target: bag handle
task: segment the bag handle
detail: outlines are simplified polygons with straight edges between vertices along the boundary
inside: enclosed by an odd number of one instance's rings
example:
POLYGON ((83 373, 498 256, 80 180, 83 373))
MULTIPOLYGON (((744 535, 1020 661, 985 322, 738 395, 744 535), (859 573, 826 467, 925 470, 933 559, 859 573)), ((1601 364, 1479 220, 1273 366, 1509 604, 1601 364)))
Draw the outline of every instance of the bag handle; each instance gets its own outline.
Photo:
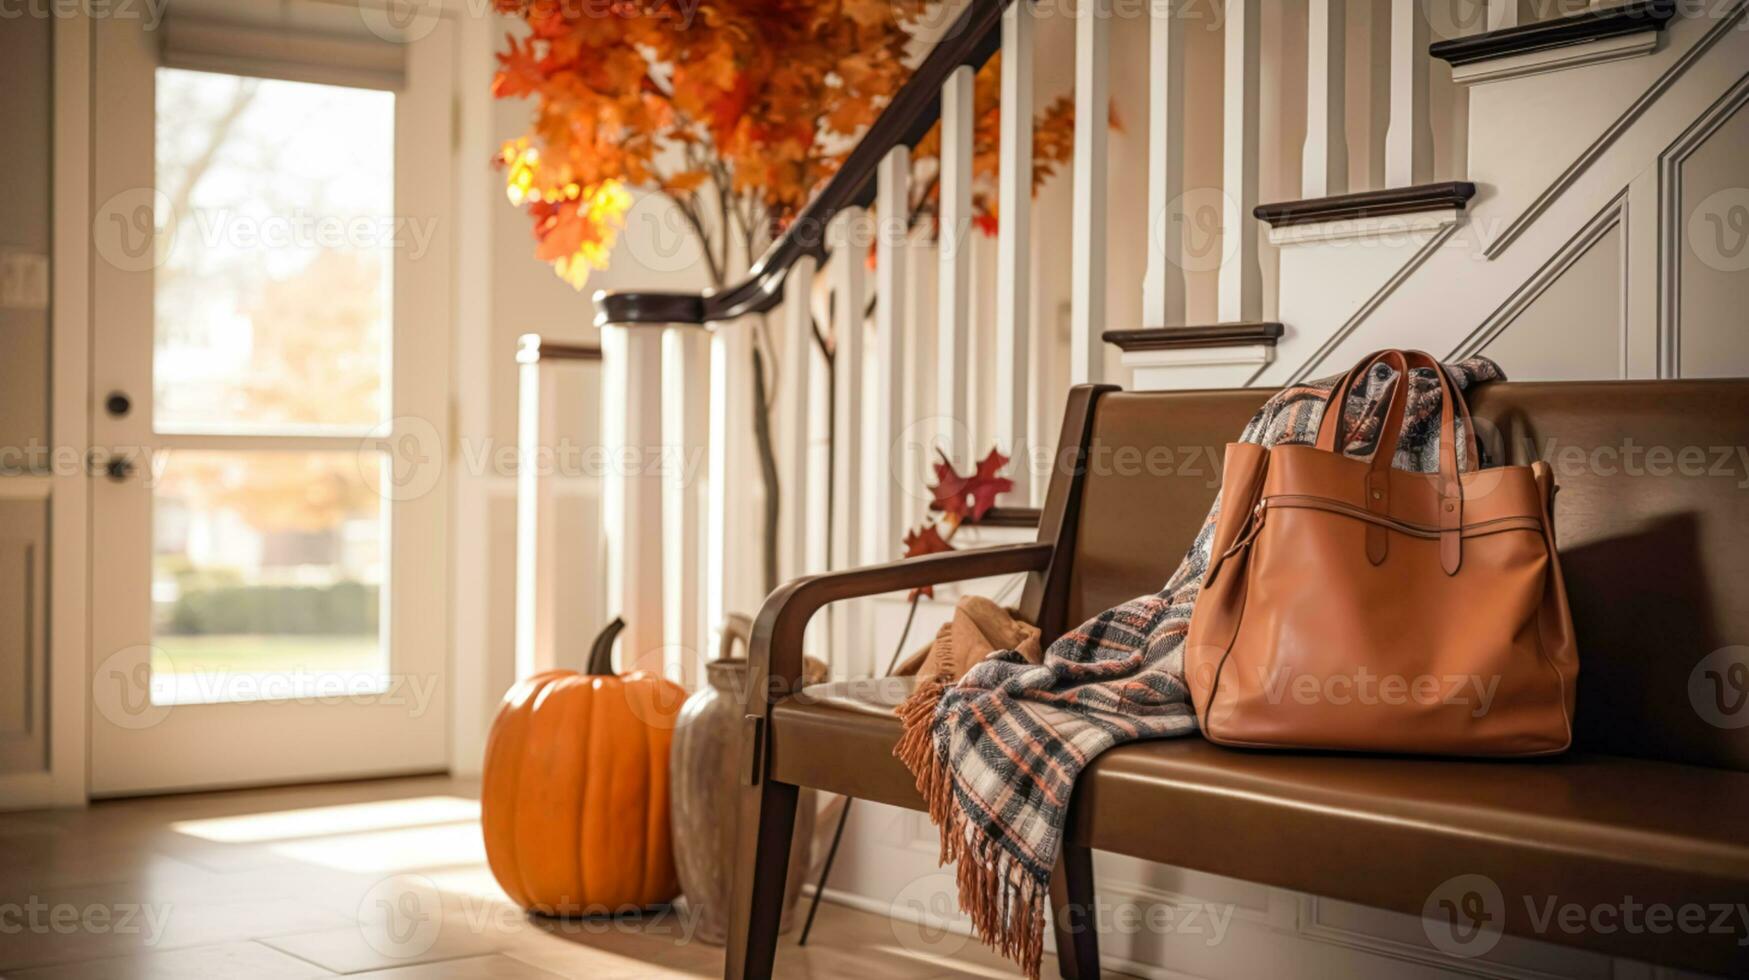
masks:
MULTIPOLYGON (((1348 373, 1330 395, 1320 427, 1318 449, 1336 452, 1337 440, 1343 426, 1347 393, 1356 379, 1382 361, 1394 369, 1398 376, 1366 477, 1365 500, 1367 510, 1388 516, 1390 501, 1390 467, 1402 430, 1410 383, 1410 370, 1415 367, 1429 367, 1441 388, 1441 427, 1439 435, 1439 470, 1441 563, 1448 575, 1455 575, 1461 565, 1462 491, 1457 452, 1457 414, 1463 413, 1470 460, 1475 460, 1474 430, 1466 402, 1441 365, 1425 352, 1390 349, 1372 354, 1348 373)), ((1367 556, 1374 565, 1382 563, 1388 552, 1388 532, 1381 525, 1371 524, 1367 533, 1367 556)))

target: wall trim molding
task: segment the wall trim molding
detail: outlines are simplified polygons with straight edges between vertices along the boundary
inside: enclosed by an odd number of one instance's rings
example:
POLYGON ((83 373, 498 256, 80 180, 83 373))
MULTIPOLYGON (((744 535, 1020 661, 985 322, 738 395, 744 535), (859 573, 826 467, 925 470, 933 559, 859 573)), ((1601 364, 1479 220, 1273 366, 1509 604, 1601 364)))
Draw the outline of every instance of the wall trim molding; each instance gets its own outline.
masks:
POLYGON ((1285 381, 1285 385, 1297 384, 1307 379, 1374 312, 1445 244, 1462 225, 1454 223, 1439 229, 1346 321, 1309 355, 1299 368, 1285 381))
POLYGON ((1658 242, 1657 285, 1659 300, 1657 307, 1657 378, 1680 378, 1681 320, 1681 276, 1684 247, 1680 218, 1682 201, 1682 172, 1686 161, 1749 101, 1749 74, 1741 78, 1660 154, 1658 164, 1658 242))
MULTIPOLYGON (((1611 230, 1626 225, 1628 192, 1625 187, 1613 197, 1564 244, 1477 327, 1454 346, 1447 360, 1460 360, 1474 355, 1510 328, 1517 318, 1580 260, 1611 230)), ((1618 304, 1619 330, 1626 337, 1626 304, 1618 304)), ((1619 368, 1625 371, 1625 361, 1619 368)))
POLYGON ((1717 22, 1685 52, 1679 57, 1637 98, 1491 242, 1482 250, 1485 258, 1494 259, 1502 254, 1570 187, 1687 71, 1742 20, 1749 0, 1728 0, 1731 9, 1718 17, 1717 22))
POLYGON ((1496 958, 1467 960, 1459 957, 1444 955, 1433 949, 1370 933, 1360 932, 1320 922, 1319 912, 1324 900, 1315 895, 1298 895, 1298 933, 1308 940, 1355 949, 1392 959, 1423 965, 1454 973, 1481 978, 1505 978, 1509 980, 1570 980, 1570 975, 1553 973, 1517 965, 1496 958))

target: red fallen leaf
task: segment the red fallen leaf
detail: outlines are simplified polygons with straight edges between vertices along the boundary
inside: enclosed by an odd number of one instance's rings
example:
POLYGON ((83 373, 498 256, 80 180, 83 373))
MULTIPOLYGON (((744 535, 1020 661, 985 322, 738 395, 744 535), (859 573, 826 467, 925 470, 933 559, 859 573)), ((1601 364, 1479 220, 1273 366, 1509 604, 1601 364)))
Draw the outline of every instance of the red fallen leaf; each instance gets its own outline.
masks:
POLYGON ((941 459, 932 465, 938 481, 929 488, 932 494, 932 509, 941 511, 951 519, 958 521, 966 517, 968 512, 967 493, 969 478, 958 475, 945 453, 938 450, 941 459))
POLYGON ((994 504, 998 495, 1012 490, 1014 485, 1010 479, 1000 476, 999 472, 1010 460, 993 448, 986 457, 978 463, 975 474, 967 481, 965 490, 972 497, 971 520, 975 522, 981 520, 994 504))
MULTIPOLYGON (((905 551, 903 557, 910 558, 936 553, 956 550, 939 532, 936 525, 930 524, 906 533, 904 540, 905 551)), ((914 600, 921 596, 934 597, 933 586, 923 586, 911 591, 909 599, 914 600)))
POLYGON ((992 214, 980 214, 973 218, 974 226, 987 237, 994 237, 999 233, 998 218, 992 214))

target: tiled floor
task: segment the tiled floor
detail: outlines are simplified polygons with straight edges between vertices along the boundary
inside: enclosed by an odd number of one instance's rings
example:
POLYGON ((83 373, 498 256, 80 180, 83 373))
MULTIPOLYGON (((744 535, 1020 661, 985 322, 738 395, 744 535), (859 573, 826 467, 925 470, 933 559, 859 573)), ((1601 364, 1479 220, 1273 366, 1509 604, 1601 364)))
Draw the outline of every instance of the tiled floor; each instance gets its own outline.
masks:
MULTIPOLYGON (((722 950, 691 939, 686 918, 676 911, 641 920, 560 922, 530 918, 508 902, 484 866, 474 785, 440 777, 156 798, 95 804, 86 810, 0 814, 0 976, 13 980, 308 978, 344 975, 427 980, 551 978, 711 977, 721 975, 722 950)), ((786 937, 778 957, 778 977, 1009 977, 1014 968, 960 936, 927 935, 879 916, 826 904, 806 949, 786 937)))

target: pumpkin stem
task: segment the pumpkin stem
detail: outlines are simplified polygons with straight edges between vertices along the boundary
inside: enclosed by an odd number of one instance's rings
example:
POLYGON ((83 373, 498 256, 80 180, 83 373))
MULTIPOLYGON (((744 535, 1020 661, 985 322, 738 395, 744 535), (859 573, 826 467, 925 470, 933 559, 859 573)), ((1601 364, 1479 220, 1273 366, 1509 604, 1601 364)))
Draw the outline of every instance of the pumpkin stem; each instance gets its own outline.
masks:
POLYGON ((617 617, 598 634, 593 642, 587 664, 587 674, 594 676, 610 676, 614 673, 612 665, 612 653, 615 640, 626 624, 622 618, 617 617))

